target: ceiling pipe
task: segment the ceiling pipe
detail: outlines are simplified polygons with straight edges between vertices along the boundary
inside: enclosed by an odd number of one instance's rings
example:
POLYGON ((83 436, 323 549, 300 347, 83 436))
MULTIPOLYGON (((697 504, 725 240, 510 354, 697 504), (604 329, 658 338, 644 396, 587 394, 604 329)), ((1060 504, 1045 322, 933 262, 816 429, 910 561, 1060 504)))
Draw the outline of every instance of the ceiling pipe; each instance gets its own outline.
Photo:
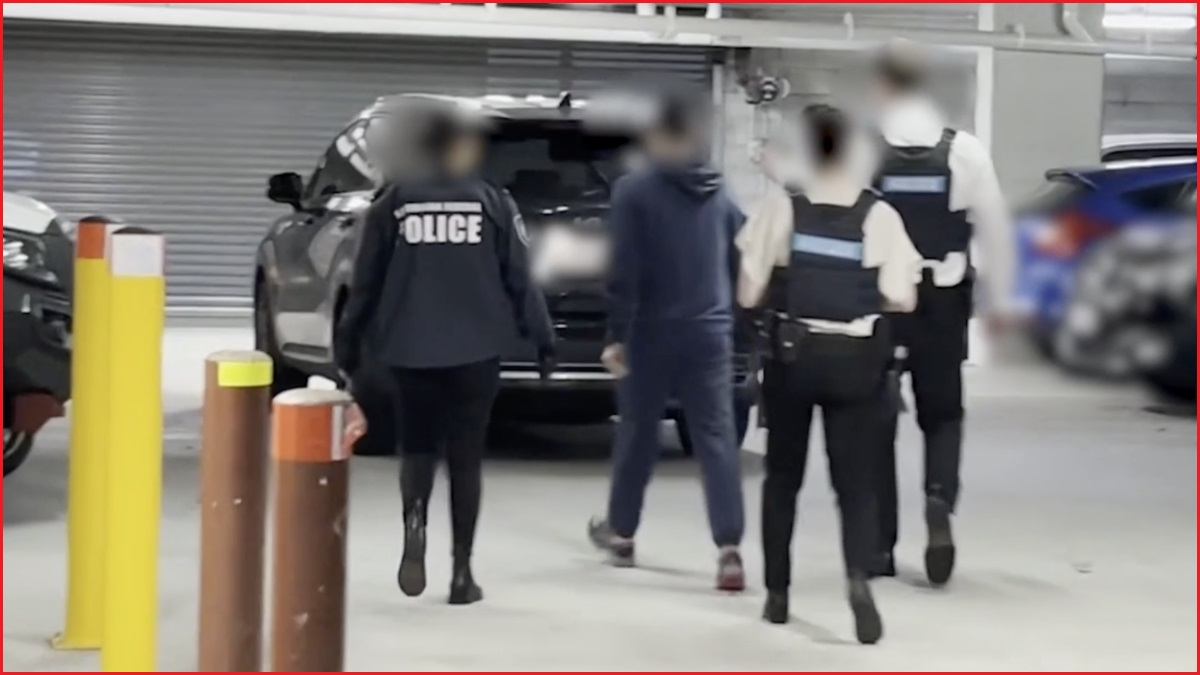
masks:
POLYGON ((717 22, 701 17, 678 16, 674 20, 675 35, 666 38, 666 17, 633 15, 589 10, 563 11, 502 6, 490 10, 479 5, 385 4, 154 3, 7 3, 4 9, 6 18, 251 29, 335 33, 494 38, 532 40, 574 40, 617 43, 683 44, 707 47, 860 50, 900 37, 928 44, 959 48, 982 47, 1052 53, 1138 55, 1195 60, 1195 43, 1151 44, 1115 41, 1084 42, 1070 37, 1018 36, 1011 33, 970 30, 856 27, 851 40, 844 24, 724 18, 717 22))
POLYGON ((1077 40, 1087 43, 1094 43, 1095 40, 1079 19, 1080 3, 1057 3, 1057 22, 1061 31, 1077 40))

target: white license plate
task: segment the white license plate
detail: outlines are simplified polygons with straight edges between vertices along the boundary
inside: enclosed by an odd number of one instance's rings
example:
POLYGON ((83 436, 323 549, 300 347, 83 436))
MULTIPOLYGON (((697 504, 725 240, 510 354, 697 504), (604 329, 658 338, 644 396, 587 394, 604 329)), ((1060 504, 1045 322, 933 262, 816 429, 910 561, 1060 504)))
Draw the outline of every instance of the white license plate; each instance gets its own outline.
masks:
POLYGON ((603 276, 607 270, 609 255, 608 239, 602 236, 582 234, 560 228, 547 231, 539 244, 533 266, 534 276, 540 281, 550 281, 556 278, 566 277, 577 278, 593 278, 603 276))

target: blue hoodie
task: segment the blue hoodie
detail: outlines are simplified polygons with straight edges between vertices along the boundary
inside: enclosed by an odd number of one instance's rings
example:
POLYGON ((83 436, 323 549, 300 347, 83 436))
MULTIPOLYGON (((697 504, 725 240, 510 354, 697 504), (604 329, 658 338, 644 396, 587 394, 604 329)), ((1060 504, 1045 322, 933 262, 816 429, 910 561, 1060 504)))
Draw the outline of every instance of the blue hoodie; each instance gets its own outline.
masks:
POLYGON ((672 329, 684 328, 683 324, 704 324, 721 329, 732 324, 737 261, 734 238, 745 218, 727 194, 718 173, 700 164, 676 167, 653 166, 622 177, 614 187, 610 225, 614 244, 609 290, 609 330, 612 341, 626 343, 633 325, 662 326, 672 329))

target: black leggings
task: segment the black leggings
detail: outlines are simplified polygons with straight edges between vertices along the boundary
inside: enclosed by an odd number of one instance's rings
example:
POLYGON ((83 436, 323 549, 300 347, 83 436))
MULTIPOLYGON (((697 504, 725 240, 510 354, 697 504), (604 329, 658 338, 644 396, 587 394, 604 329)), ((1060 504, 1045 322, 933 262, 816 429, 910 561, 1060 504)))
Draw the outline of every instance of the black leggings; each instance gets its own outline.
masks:
POLYGON ((482 482, 481 468, 490 413, 499 383, 499 360, 490 360, 456 367, 429 369, 395 369, 394 373, 398 386, 398 409, 403 458, 401 477, 401 487, 406 521, 415 509, 424 518, 432 491, 439 452, 444 452, 449 474, 454 550, 455 556, 470 556, 480 507, 482 482))

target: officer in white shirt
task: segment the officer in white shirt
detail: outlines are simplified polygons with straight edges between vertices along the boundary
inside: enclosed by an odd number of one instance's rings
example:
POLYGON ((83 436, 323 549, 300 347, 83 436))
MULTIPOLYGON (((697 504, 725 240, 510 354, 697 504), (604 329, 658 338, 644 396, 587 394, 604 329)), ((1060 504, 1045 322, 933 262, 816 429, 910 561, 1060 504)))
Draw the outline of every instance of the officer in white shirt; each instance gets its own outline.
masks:
MULTIPOLYGON (((918 424, 925 438, 925 517, 929 534, 924 564, 931 584, 942 585, 950 579, 956 556, 949 522, 958 497, 964 410, 963 405, 962 363, 967 359, 968 322, 972 314, 975 276, 970 253, 972 240, 977 238, 985 266, 989 306, 984 323, 993 330, 1000 329, 1013 279, 1015 236, 988 151, 976 136, 949 128, 940 112, 923 90, 929 71, 927 59, 913 43, 897 42, 886 47, 875 63, 875 77, 881 99, 879 126, 883 154, 875 184, 885 200, 901 214, 910 237, 925 262, 916 311, 892 321, 899 347, 907 351, 907 368, 911 375, 918 424)), ((893 550, 897 539, 897 500, 894 441, 895 417, 884 435, 886 447, 878 475, 879 524, 880 536, 872 572, 882 576, 894 576, 893 550)))
POLYGON ((787 622, 790 551, 799 490, 804 476, 813 408, 821 406, 832 480, 839 504, 849 599, 860 643, 872 644, 882 637, 882 624, 867 583, 875 535, 872 467, 878 457, 878 430, 887 418, 886 376, 893 351, 885 312, 911 312, 916 302, 916 284, 922 259, 914 247, 897 212, 866 186, 864 175, 852 159, 867 141, 842 111, 828 106, 811 106, 803 112, 801 149, 810 168, 801 190, 775 186, 760 209, 743 227, 736 240, 741 256, 737 298, 743 307, 764 307, 768 346, 764 367, 763 401, 768 428, 766 471, 762 501, 762 532, 768 597, 763 616, 772 623, 787 622))

